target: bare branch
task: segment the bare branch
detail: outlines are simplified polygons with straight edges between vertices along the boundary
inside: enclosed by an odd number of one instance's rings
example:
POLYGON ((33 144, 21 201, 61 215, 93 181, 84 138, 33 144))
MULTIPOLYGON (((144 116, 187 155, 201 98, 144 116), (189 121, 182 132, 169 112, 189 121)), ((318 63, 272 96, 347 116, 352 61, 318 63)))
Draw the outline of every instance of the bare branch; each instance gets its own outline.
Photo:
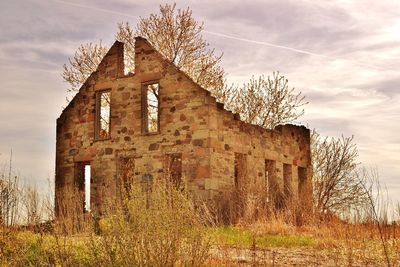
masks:
POLYGON ((262 127, 272 129, 279 124, 289 123, 294 121, 304 114, 303 106, 307 104, 300 92, 295 95, 294 88, 290 89, 288 85, 288 80, 277 72, 270 77, 259 76, 257 80, 254 76, 241 87, 237 88, 235 96, 227 106, 235 112, 240 114, 242 119, 249 123, 258 125, 262 127))
MULTIPOLYGON (((125 43, 124 59, 125 67, 125 73, 134 72, 134 48, 135 36, 141 36, 145 38, 165 57, 183 71, 197 83, 204 88, 211 91, 218 98, 220 94, 224 89, 224 84, 225 72, 219 65, 221 61, 222 55, 215 55, 214 50, 209 49, 209 45, 202 37, 203 24, 196 21, 193 17, 191 9, 176 9, 176 5, 160 5, 159 13, 155 14, 151 14, 147 17, 140 19, 134 30, 128 22, 119 23, 116 35, 116 39, 125 43)), ((88 43, 80 46, 73 57, 69 59, 69 62, 63 66, 63 79, 71 85, 70 91, 77 91, 83 83, 97 67, 108 49, 101 44, 88 43)))
POLYGON ((353 137, 328 138, 322 139, 314 130, 311 137, 312 162, 313 166, 313 180, 314 202, 317 212, 324 214, 331 212, 341 213, 343 210, 347 210, 351 207, 358 207, 364 205, 366 198, 365 190, 357 177, 357 148, 353 141, 353 137))
POLYGON ((98 44, 89 43, 85 44, 82 44, 75 53, 74 57, 69 58, 69 63, 63 65, 63 71, 62 76, 64 80, 71 85, 70 92, 78 91, 81 86, 86 80, 92 72, 94 72, 97 68, 102 59, 105 55, 107 51, 107 47, 103 46, 101 42, 98 44))
POLYGON ((213 50, 208 49, 209 44, 205 41, 201 35, 203 28, 203 23, 198 23, 192 16, 192 12, 189 8, 185 9, 177 9, 175 4, 171 5, 168 4, 164 5, 160 5, 160 14, 152 14, 146 18, 141 18, 136 27, 136 34, 145 38, 151 42, 154 47, 170 61, 183 71, 197 83, 204 88, 219 96, 218 92, 224 88, 224 82, 225 72, 219 65, 221 61, 222 55, 216 56, 213 50))

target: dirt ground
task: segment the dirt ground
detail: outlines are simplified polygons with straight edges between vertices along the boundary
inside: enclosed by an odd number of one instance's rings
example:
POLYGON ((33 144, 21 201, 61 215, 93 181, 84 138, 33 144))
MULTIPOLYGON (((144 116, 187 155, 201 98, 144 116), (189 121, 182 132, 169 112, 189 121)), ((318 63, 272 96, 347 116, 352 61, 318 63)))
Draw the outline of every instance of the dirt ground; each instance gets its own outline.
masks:
POLYGON ((363 266, 385 266, 384 263, 374 262, 365 258, 361 258, 355 259, 334 251, 320 251, 313 249, 289 248, 252 249, 247 249, 232 247, 222 247, 218 248, 214 248, 212 252, 213 258, 217 264, 228 266, 350 266, 354 267, 363 266))

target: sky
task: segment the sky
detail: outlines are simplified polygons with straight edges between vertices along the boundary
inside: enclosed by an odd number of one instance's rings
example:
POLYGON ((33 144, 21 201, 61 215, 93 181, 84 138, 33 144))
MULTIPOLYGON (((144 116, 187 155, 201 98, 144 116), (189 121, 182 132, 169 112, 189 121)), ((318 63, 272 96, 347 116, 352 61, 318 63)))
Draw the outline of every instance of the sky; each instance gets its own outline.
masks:
MULTIPOLYGON (((196 20, 205 22, 203 36, 217 53, 223 53, 222 66, 228 74, 228 82, 243 83, 253 75, 271 75, 275 70, 289 78, 289 85, 304 94, 309 103, 305 108, 305 114, 298 122, 318 131, 321 135, 336 137, 353 135, 358 148, 360 164, 378 169, 381 181, 386 185, 390 197, 395 201, 400 201, 400 15, 400 2, 396 0, 352 0, 292 0, 238 1, 193 0, 189 1, 177 1, 177 6, 183 8, 190 7, 196 20)), ((68 61, 80 44, 102 40, 103 44, 109 45, 113 43, 118 22, 128 21, 134 26, 140 16, 145 17, 158 11, 159 4, 167 2, 123 0, 112 1, 100 0, 16 0, 12 1, 0 1, 0 114, 0 174, 7 171, 11 150, 13 171, 21 177, 24 183, 35 185, 43 192, 49 192, 48 181, 54 180, 56 120, 66 103, 68 84, 61 79, 62 65, 68 61)))

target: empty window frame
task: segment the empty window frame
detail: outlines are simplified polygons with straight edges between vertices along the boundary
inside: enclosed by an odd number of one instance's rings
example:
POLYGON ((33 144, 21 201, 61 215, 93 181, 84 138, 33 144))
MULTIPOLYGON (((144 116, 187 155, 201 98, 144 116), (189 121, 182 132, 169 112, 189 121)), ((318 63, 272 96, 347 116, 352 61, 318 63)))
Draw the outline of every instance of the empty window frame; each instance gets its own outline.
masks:
POLYGON ((299 199, 303 199, 305 194, 306 194, 307 175, 307 168, 302 167, 298 167, 298 191, 299 199))
POLYGON ((290 201, 292 197, 292 165, 288 164, 283 164, 283 174, 284 190, 285 201, 290 201))
POLYGON ((110 138, 110 121, 111 109, 110 105, 111 95, 111 90, 104 90, 106 91, 101 91, 96 93, 96 111, 95 134, 95 139, 98 140, 106 139, 110 138))
POLYGON ((273 194, 279 189, 278 187, 276 175, 276 161, 274 160, 265 159, 265 186, 267 193, 267 200, 268 202, 271 198, 271 194, 273 194))
POLYGON ((243 189, 245 181, 247 169, 246 168, 246 155, 241 153, 235 153, 234 166, 234 179, 235 187, 238 191, 239 190, 243 189))
POLYGON ((119 158, 119 180, 120 184, 121 196, 123 198, 127 197, 130 198, 131 194, 134 176, 135 168, 135 159, 132 157, 127 157, 123 158, 119 158))
POLYGON ((155 133, 159 132, 159 125, 160 127, 159 118, 159 82, 149 83, 143 84, 142 89, 142 109, 143 131, 145 133, 155 133))
POLYGON ((175 153, 171 154, 167 154, 166 157, 166 175, 167 177, 176 188, 180 188, 182 185, 182 154, 180 153, 175 153))
POLYGON ((78 201, 82 201, 82 207, 84 212, 90 211, 91 207, 91 169, 90 162, 77 162, 75 165, 75 186, 79 195, 78 201))

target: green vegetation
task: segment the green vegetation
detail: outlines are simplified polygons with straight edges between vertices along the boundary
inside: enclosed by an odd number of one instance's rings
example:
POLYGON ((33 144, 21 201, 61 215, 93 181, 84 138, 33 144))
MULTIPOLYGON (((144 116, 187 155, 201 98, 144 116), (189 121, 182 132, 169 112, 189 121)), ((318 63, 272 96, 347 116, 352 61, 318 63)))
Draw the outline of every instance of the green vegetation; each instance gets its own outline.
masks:
POLYGON ((72 238, 63 240, 59 239, 52 235, 35 233, 27 231, 3 228, 0 228, 0 266, 33 266, 62 265, 63 259, 68 258, 68 263, 72 265, 84 265, 88 260, 88 249, 84 246, 82 242, 74 242, 72 238))
POLYGON ((260 248, 275 247, 284 247, 288 248, 299 247, 311 247, 317 244, 316 240, 309 236, 303 235, 283 235, 261 234, 255 233, 248 229, 244 229, 236 227, 230 226, 224 226, 222 227, 217 227, 209 229, 209 233, 216 242, 221 245, 235 245, 244 247, 248 247, 253 245, 255 240, 255 246, 260 248))

